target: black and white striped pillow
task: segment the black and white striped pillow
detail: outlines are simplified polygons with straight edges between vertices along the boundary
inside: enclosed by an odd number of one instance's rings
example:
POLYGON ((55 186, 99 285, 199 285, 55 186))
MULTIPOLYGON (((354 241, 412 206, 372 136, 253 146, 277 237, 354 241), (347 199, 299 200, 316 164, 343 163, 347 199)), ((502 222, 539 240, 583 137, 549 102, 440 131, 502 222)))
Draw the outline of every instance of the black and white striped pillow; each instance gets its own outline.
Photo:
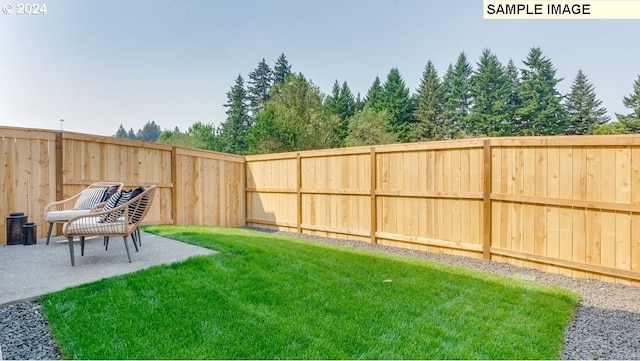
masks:
MULTIPOLYGON (((107 201, 102 211, 108 211, 118 207, 126 203, 129 200, 131 193, 130 189, 129 191, 122 190, 112 195, 107 201)), ((121 211, 109 213, 101 216, 101 222, 114 222, 122 215, 123 211, 122 209, 121 211)))
POLYGON ((94 188, 88 188, 82 191, 82 193, 79 198, 76 202, 74 209, 78 210, 82 210, 91 209, 101 202, 107 189, 106 187, 96 187, 94 188))

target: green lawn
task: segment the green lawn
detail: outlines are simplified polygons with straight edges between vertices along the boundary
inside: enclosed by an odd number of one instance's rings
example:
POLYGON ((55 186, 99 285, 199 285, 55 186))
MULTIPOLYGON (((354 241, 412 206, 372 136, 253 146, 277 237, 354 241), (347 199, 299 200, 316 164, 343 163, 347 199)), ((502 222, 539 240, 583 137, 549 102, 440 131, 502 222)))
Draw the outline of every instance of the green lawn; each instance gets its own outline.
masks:
POLYGON ((353 249, 332 247, 243 229, 202 227, 151 226, 144 231, 221 251, 216 255, 199 257, 168 266, 162 266, 77 287, 46 296, 42 300, 43 308, 65 359, 100 359, 559 359, 563 341, 563 330, 571 319, 579 300, 577 295, 563 290, 423 261, 353 249))

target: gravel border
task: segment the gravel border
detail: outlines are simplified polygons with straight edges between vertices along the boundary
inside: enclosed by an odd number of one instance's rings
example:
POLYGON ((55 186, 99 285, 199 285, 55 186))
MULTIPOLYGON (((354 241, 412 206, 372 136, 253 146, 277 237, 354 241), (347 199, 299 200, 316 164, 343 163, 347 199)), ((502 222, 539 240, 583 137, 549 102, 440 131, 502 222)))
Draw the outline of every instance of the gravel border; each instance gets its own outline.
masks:
POLYGON ((30 301, 26 301, 0 308, 0 360, 60 360, 61 356, 50 333, 49 325, 41 313, 39 304, 30 301))
MULTIPOLYGON (((372 244, 362 242, 246 227, 249 229, 331 245, 364 249, 449 264, 475 270, 533 281, 542 284, 558 286, 575 291, 583 297, 574 318, 565 331, 565 342, 561 359, 611 359, 640 360, 640 287, 630 286, 586 279, 577 279, 507 264, 458 256, 439 254, 372 244)), ((0 308, 0 360, 21 359, 43 359, 58 360, 62 358, 51 336, 48 324, 40 312, 40 306, 34 302, 27 301, 0 308)))

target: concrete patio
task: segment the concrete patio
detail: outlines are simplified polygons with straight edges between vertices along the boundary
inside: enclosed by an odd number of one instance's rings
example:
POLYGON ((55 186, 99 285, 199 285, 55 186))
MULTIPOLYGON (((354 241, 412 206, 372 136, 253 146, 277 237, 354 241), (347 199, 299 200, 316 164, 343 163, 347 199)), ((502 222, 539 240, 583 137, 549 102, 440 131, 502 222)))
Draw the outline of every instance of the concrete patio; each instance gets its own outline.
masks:
POLYGON ((194 256, 215 254, 215 251, 149 234, 143 233, 141 250, 137 253, 129 237, 128 241, 132 263, 128 262, 125 248, 121 237, 112 237, 109 243, 109 249, 105 251, 102 238, 88 238, 85 242, 85 255, 81 257, 79 241, 75 240, 75 267, 71 266, 68 243, 65 237, 52 237, 50 244, 46 246, 46 239, 39 239, 35 245, 0 245, 0 306, 36 297, 70 287, 106 278, 129 273, 148 268, 156 265, 167 264, 185 260, 194 256))

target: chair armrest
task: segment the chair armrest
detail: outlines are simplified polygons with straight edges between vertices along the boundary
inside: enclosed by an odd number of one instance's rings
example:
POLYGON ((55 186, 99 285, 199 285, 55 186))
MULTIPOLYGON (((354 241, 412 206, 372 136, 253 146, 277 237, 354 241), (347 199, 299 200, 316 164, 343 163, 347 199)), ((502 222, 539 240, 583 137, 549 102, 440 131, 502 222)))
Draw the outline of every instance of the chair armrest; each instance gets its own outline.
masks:
POLYGON ((44 208, 44 212, 45 216, 48 212, 55 211, 63 211, 73 209, 77 201, 83 193, 81 192, 69 198, 58 201, 51 202, 47 204, 44 208))
POLYGON ((63 227, 63 232, 66 237, 83 235, 87 236, 94 235, 124 235, 129 233, 129 227, 128 204, 126 204, 104 211, 103 207, 97 211, 95 207, 90 213, 73 217, 66 222, 63 227))

